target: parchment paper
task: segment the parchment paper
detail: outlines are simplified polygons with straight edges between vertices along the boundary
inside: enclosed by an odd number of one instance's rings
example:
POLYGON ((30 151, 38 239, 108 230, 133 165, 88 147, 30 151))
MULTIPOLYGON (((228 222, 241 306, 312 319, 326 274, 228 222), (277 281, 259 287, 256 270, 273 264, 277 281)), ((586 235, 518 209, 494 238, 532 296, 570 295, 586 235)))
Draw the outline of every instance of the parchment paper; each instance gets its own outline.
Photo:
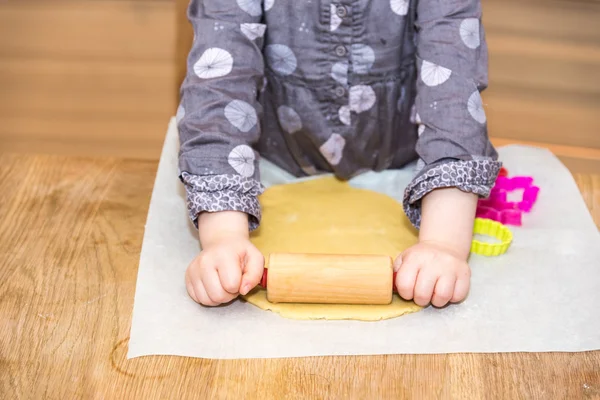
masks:
MULTIPOLYGON (((495 258, 471 256, 472 286, 468 299, 461 304, 441 309, 429 308, 421 312, 386 321, 374 322, 340 321, 292 321, 240 301, 224 307, 205 308, 196 304, 188 297, 184 284, 184 270, 199 250, 196 234, 187 218, 182 184, 178 180, 177 156, 178 142, 176 127, 172 119, 168 132, 152 196, 140 260, 128 357, 159 354, 223 359, 416 353, 580 351, 600 349, 600 236, 568 170, 548 150, 518 146, 500 148, 501 159, 512 174, 532 175, 542 191, 532 213, 524 216, 524 228, 513 228, 514 242, 507 255, 495 258)), ((365 174, 352 180, 353 185, 386 193, 400 201, 403 190, 413 174, 413 167, 404 170, 365 174)), ((264 161, 260 166, 265 185, 288 182, 295 178, 264 161)))

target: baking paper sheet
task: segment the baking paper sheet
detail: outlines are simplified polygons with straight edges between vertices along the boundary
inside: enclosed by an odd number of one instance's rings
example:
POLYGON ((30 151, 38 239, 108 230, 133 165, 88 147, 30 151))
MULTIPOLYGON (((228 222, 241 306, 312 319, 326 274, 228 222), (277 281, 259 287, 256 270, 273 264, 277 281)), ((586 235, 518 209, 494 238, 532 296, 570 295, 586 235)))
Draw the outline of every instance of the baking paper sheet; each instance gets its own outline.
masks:
MULTIPOLYGON (((442 309, 429 308, 421 312, 386 321, 372 322, 342 321, 292 321, 240 301, 224 307, 208 308, 197 305, 187 295, 184 283, 184 270, 200 250, 196 234, 187 218, 183 188, 177 177, 178 138, 175 123, 171 120, 152 196, 140 260, 128 357, 160 354, 222 359, 243 358, 268 358, 337 355, 363 355, 413 353, 578 351, 600 349, 600 236, 568 170, 548 150, 517 146, 500 148, 501 159, 512 175, 532 175, 542 191, 532 213, 524 217, 524 228, 513 228, 514 242, 507 255, 498 258, 471 257, 472 283, 470 295, 465 302, 442 309)), ((411 167, 404 170, 365 174, 352 180, 351 184, 385 193, 400 201, 403 190, 414 172, 411 167)), ((290 182, 293 177, 264 161, 261 165, 262 177, 266 185, 290 182)))

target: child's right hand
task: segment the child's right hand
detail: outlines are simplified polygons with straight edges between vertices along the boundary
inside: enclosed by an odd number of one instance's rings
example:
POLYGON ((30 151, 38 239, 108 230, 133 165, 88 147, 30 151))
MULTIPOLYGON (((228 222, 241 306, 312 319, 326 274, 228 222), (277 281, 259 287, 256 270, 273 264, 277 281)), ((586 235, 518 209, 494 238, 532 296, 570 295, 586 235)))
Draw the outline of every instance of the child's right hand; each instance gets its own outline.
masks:
POLYGON ((187 269, 185 279, 188 293, 194 301, 207 306, 214 306, 228 302, 236 298, 240 294, 245 295, 260 282, 263 273, 264 263, 264 257, 256 247, 249 241, 247 214, 239 212, 227 211, 214 213, 202 213, 199 218, 199 231, 202 247, 202 251, 192 262, 187 269))

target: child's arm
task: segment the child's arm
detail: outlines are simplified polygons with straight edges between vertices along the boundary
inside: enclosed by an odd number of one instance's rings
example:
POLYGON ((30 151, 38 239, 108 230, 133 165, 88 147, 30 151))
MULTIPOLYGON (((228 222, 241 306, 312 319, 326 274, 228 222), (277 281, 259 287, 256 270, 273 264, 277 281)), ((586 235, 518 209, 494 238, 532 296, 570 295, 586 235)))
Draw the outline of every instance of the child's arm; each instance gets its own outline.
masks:
POLYGON ((466 261, 469 255, 472 239, 474 222, 478 196, 474 194, 461 191, 455 188, 445 188, 433 191, 424 197, 422 201, 422 218, 419 236, 420 242, 432 243, 447 247, 460 259, 466 261))
POLYGON ((470 246, 477 196, 487 196, 494 183, 501 165, 497 160, 497 154, 488 138, 485 112, 480 94, 487 86, 487 47, 481 21, 481 0, 461 0, 442 2, 435 0, 419 0, 418 5, 416 27, 418 32, 417 51, 417 64, 418 68, 416 109, 419 135, 416 149, 420 158, 416 176, 406 189, 404 201, 405 211, 413 224, 421 228, 420 243, 404 252, 396 264, 399 269, 397 280, 401 295, 422 305, 429 303, 439 306, 464 299, 468 291, 470 270, 466 262, 470 246))
POLYGON ((258 89, 263 86, 264 66, 262 50, 266 26, 262 22, 262 10, 260 2, 248 2, 245 10, 233 2, 233 6, 226 8, 221 0, 191 0, 188 10, 188 17, 194 28, 194 41, 188 57, 187 74, 181 88, 181 101, 178 124, 180 140, 179 168, 187 191, 190 216, 194 223, 201 212, 240 211, 248 213, 251 229, 259 224, 260 212, 257 197, 261 190, 258 167, 258 157, 251 147, 259 138, 262 109, 258 99, 258 89))
POLYGON ((263 11, 260 2, 246 2, 242 5, 224 6, 222 0, 192 0, 188 9, 188 17, 194 28, 194 42, 188 58, 188 72, 181 89, 181 104, 178 113, 178 125, 181 145, 179 159, 180 177, 186 187, 189 216, 199 227, 199 235, 203 250, 187 269, 186 278, 187 291, 195 301, 208 305, 216 305, 230 300, 246 290, 246 286, 254 286, 259 281, 264 262, 262 256, 248 240, 248 229, 256 229, 260 220, 260 208, 257 197, 263 190, 259 177, 258 156, 251 147, 259 139, 262 110, 258 98, 258 91, 263 86, 264 68, 262 50, 266 26, 261 23, 263 11))
POLYGON ((418 304, 424 306, 430 303, 441 308, 449 302, 458 302, 464 299, 468 293, 470 282, 470 269, 467 262, 471 243, 477 198, 475 194, 463 192, 455 188, 445 188, 432 191, 422 199, 422 220, 418 244, 408 249, 399 256, 395 266, 398 271, 396 282, 400 295, 406 299, 413 299, 418 304))

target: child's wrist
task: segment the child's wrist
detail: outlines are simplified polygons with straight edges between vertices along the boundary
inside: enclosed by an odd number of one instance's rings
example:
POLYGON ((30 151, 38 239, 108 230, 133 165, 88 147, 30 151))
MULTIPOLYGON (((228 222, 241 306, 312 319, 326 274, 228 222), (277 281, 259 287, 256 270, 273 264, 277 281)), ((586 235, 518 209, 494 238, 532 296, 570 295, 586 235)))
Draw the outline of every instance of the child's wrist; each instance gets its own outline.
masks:
POLYGON ((422 199, 422 208, 421 227, 419 236, 420 242, 436 243, 461 259, 467 260, 470 251, 475 213, 478 196, 471 193, 467 193, 455 188, 445 188, 432 191, 422 199))
POLYGON ((249 239, 248 215, 246 213, 237 211, 222 211, 220 212, 205 212, 200 214, 198 218, 198 227, 199 237, 202 247, 210 246, 211 244, 225 240, 242 239, 249 239))
MULTIPOLYGON (((435 229, 421 230, 419 234, 419 242, 431 244, 443 249, 461 259, 467 260, 470 252, 472 237, 472 230, 464 229, 459 230, 445 229, 442 227, 435 229)), ((474 224, 470 221, 470 225, 474 224)))
POLYGON ((455 257, 461 260, 467 261, 470 251, 471 242, 465 243, 459 242, 455 240, 451 240, 442 238, 419 238, 419 243, 430 245, 442 250, 453 255, 455 257))

